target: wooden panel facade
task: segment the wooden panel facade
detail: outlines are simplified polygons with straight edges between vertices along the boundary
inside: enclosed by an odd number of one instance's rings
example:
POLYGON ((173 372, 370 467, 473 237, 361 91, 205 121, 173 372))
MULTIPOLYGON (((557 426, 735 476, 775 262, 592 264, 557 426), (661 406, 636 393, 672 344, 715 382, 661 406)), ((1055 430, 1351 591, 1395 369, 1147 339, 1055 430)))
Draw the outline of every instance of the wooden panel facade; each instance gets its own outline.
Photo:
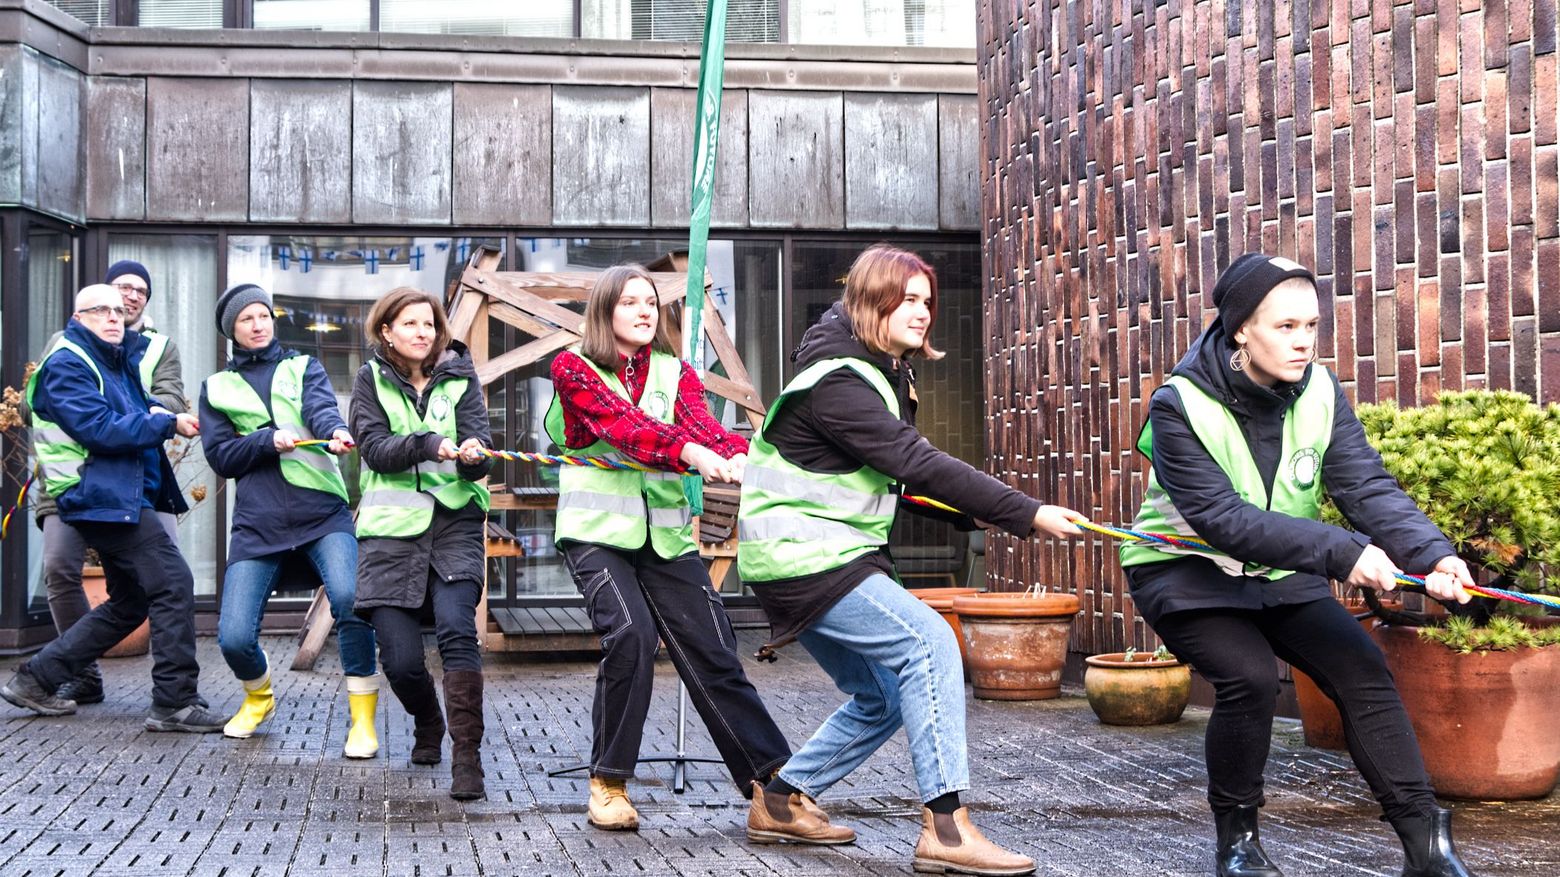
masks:
MULTIPOLYGON (((651 93, 651 122, 652 224, 656 226, 687 226, 689 222, 694 127, 696 122, 697 90, 656 88, 651 93)), ((712 225, 719 227, 742 227, 748 225, 748 92, 741 90, 726 89, 722 95, 721 120, 717 146, 716 186, 712 211, 712 225)))
POLYGON ((251 84, 251 130, 249 163, 250 219, 257 222, 347 223, 351 221, 353 92, 351 82, 311 80, 254 80, 251 84))
POLYGON ((551 222, 552 200, 552 87, 543 85, 456 83, 454 89, 453 223, 458 224, 544 226, 551 222))
POLYGON ((147 79, 146 168, 147 219, 154 221, 243 221, 248 218, 250 113, 248 81, 161 77, 147 79))
POLYGON ((753 227, 843 229, 845 218, 843 95, 837 92, 805 93, 757 90, 750 92, 749 107, 751 155, 757 157, 750 162, 749 207, 750 222, 753 227))
POLYGON ((844 97, 845 198, 847 227, 858 229, 936 230, 938 226, 938 108, 936 95, 865 94, 848 92, 844 97))
POLYGON ((87 106, 85 123, 91 148, 85 149, 86 207, 88 215, 109 220, 140 220, 146 217, 145 179, 146 153, 146 80, 141 77, 87 77, 87 106))
POLYGON ((942 94, 938 96, 938 199, 939 227, 946 229, 979 229, 981 224, 981 209, 978 170, 980 163, 980 104, 974 96, 942 94))
POLYGON ((650 89, 644 88, 554 86, 553 93, 553 222, 560 225, 621 226, 647 226, 650 221, 650 89))
POLYGON ((425 223, 447 224, 451 218, 452 136, 452 85, 448 83, 359 81, 353 85, 352 182, 352 221, 370 224, 425 223))
POLYGON ((28 62, 36 65, 37 89, 37 135, 35 187, 32 200, 41 210, 60 216, 79 220, 84 214, 85 191, 82 142, 82 122, 84 115, 84 85, 82 76, 64 63, 44 55, 29 53, 28 62))

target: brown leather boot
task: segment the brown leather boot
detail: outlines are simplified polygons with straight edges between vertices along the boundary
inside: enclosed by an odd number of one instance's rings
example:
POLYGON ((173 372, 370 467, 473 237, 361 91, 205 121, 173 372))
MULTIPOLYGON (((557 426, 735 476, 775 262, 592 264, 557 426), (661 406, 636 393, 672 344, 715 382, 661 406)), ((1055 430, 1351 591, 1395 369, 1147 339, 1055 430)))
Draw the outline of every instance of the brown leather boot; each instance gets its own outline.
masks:
POLYGON ((477 800, 485 797, 484 775, 480 758, 480 746, 484 730, 483 707, 483 676, 479 670, 445 671, 444 682, 448 729, 451 740, 452 764, 452 782, 449 795, 456 800, 477 800))
POLYGON ((936 814, 924 807, 922 817, 923 829, 917 844, 913 865, 915 872, 932 873, 958 873, 999 877, 1031 874, 1036 868, 1034 861, 1028 857, 1008 851, 986 839, 970 820, 967 808, 962 807, 950 815, 936 814))
POLYGON ((835 845, 853 843, 856 838, 855 832, 847 827, 832 825, 814 803, 810 808, 804 803, 806 796, 800 794, 782 795, 767 792, 761 784, 755 781, 747 822, 747 837, 753 843, 773 843, 783 841, 819 845, 835 845))
POLYGON ((639 817, 627 794, 625 779, 591 776, 589 784, 588 822, 593 826, 607 831, 638 831, 639 817))

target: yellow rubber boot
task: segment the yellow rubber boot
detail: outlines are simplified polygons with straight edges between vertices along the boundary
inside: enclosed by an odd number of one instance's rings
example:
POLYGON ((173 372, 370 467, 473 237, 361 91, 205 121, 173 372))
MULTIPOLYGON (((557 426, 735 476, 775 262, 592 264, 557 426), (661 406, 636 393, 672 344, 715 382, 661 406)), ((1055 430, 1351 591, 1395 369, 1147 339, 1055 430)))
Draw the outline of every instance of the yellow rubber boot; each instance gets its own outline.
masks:
POLYGON ((344 757, 362 760, 375 757, 379 748, 376 725, 377 704, 379 688, 379 678, 377 674, 369 677, 347 677, 347 683, 351 724, 344 747, 344 757))
POLYGON ((269 672, 259 678, 242 682, 246 695, 238 710, 226 724, 223 729, 224 736, 231 738, 246 739, 252 736, 258 727, 272 716, 275 710, 275 704, 269 672))

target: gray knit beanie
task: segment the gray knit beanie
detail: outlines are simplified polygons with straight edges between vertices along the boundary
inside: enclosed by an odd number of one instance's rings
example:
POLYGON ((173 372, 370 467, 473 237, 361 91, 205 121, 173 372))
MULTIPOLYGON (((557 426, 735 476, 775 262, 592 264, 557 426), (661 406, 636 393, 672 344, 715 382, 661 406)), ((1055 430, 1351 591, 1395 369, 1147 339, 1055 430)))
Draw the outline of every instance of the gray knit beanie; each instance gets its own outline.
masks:
POLYGON ((234 326, 239 315, 246 307, 257 302, 265 304, 268 309, 274 310, 270 294, 257 285, 245 283, 234 286, 223 293, 216 302, 216 319, 219 330, 223 336, 233 340, 234 326))

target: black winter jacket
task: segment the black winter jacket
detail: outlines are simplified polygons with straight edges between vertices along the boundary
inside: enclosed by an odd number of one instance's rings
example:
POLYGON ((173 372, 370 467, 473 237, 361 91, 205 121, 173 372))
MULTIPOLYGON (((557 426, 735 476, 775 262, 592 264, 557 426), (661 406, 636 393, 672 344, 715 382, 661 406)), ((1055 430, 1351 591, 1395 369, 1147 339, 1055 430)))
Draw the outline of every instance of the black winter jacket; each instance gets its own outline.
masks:
MULTIPOLYGON (((236 480, 236 494, 228 554, 228 564, 293 550, 334 532, 353 532, 352 514, 344 501, 327 492, 298 487, 286 481, 281 470, 281 457, 274 444, 275 421, 241 437, 227 415, 210 403, 207 381, 202 383, 199 402, 203 451, 215 475, 236 480)), ((336 430, 346 429, 329 379, 320 363, 311 357, 306 367, 302 397, 303 421, 315 438, 330 439, 336 430)), ((275 339, 260 350, 235 349, 226 369, 239 373, 270 410, 272 382, 278 363, 299 353, 281 346, 275 339)), ((298 453, 319 453, 310 449, 298 453)))
MULTIPOLYGON (((454 511, 437 504, 429 530, 412 539, 368 538, 359 541, 358 577, 356 607, 359 612, 378 606, 421 608, 426 597, 430 571, 443 581, 484 580, 486 515, 474 502, 454 511)), ((409 435, 391 433, 387 415, 378 400, 372 363, 366 363, 356 375, 350 407, 351 432, 359 449, 362 465, 382 473, 399 472, 417 463, 435 461, 443 436, 427 430, 409 435)), ((430 391, 441 382, 464 377, 470 381, 456 405, 457 446, 473 436, 490 448, 491 438, 483 389, 464 345, 452 340, 421 395, 381 354, 375 357, 420 414, 426 413, 430 391)), ((490 458, 473 465, 457 463, 457 472, 464 480, 477 481, 485 477, 492 465, 490 458)))
MULTIPOLYGON (((904 493, 929 496, 1020 537, 1028 536, 1041 503, 936 448, 915 429, 915 379, 908 360, 871 352, 854 334, 843 307, 837 302, 804 336, 793 356, 798 372, 821 360, 849 356, 876 364, 895 390, 901 413, 897 418, 888 410, 878 392, 855 372, 840 368, 822 379, 809 391, 788 401, 762 433, 790 463, 817 473, 849 473, 866 465, 899 481, 904 493)), ((893 576, 892 561, 885 549, 866 555, 841 568, 820 575, 751 584, 772 625, 771 649, 789 642, 853 588, 876 572, 893 576)), ((974 527, 967 517, 958 516, 965 529, 974 527)))
POLYGON ((1335 377, 1319 366, 1312 366, 1301 382, 1262 387, 1228 365, 1234 348, 1217 320, 1195 342, 1174 370, 1225 404, 1235 416, 1270 493, 1279 466, 1284 418, 1310 380, 1329 380, 1336 395, 1332 435, 1320 468, 1324 489, 1358 532, 1271 511, 1244 501, 1188 425, 1178 392, 1166 385, 1152 395, 1148 417, 1153 429, 1152 466, 1177 510, 1200 536, 1230 557, 1296 572, 1280 580, 1229 576, 1206 558, 1190 557, 1126 568, 1134 601, 1149 624, 1169 612, 1207 608, 1253 609, 1330 598, 1329 578, 1345 580, 1367 544, 1375 541, 1404 571, 1427 573, 1440 559, 1454 553, 1453 547, 1385 470, 1335 377))

